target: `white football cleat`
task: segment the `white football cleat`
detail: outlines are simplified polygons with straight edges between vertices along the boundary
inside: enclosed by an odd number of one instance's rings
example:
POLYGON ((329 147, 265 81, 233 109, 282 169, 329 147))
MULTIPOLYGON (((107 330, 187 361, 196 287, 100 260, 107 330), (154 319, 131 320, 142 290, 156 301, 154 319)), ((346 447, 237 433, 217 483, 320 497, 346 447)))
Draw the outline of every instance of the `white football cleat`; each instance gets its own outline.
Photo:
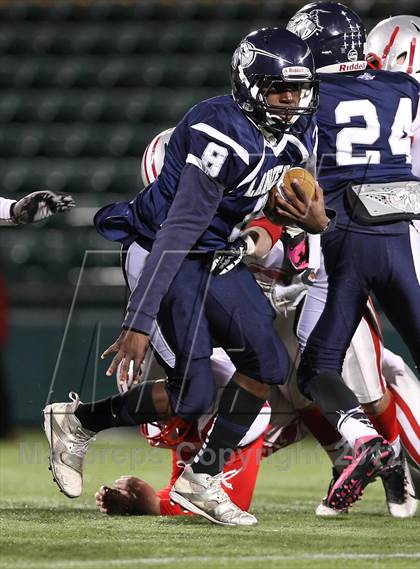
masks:
POLYGON ((180 505, 185 509, 201 516, 216 524, 232 526, 250 526, 257 524, 257 519, 251 514, 242 510, 232 502, 221 486, 223 479, 223 473, 213 476, 201 473, 194 473, 191 466, 187 465, 181 475, 176 481, 170 492, 170 499, 180 505))
POLYGON ((317 507, 315 511, 316 516, 321 517, 335 517, 342 516, 348 513, 348 510, 344 509, 342 510, 338 510, 328 506, 325 502, 324 499, 317 507))
POLYGON ((327 497, 329 494, 332 487, 333 487, 339 476, 338 470, 334 466, 332 469, 332 478, 330 482, 327 494, 319 504, 315 511, 316 516, 321 517, 336 517, 341 516, 348 513, 348 509, 336 509, 332 507, 327 504, 327 497))
POLYGON ((83 481, 83 460, 90 441, 94 439, 95 433, 83 428, 79 420, 74 414, 80 402, 79 397, 75 392, 69 393, 71 403, 56 403, 46 406, 43 412, 44 418, 44 430, 49 443, 49 461, 54 480, 64 494, 70 498, 79 497, 82 491, 83 481))
POLYGON ((407 461, 404 456, 400 455, 397 462, 390 466, 389 470, 381 474, 381 477, 385 492, 388 510, 391 516, 398 518, 409 518, 414 516, 417 510, 417 502, 408 466, 407 461))

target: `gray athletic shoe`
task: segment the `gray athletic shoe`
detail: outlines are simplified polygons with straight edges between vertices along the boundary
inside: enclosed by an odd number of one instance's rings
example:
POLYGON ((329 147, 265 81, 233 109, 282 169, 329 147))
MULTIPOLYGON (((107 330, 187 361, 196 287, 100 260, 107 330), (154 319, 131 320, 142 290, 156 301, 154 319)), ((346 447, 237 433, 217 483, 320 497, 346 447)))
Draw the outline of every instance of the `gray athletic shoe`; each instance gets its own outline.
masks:
POLYGON ((44 430, 49 443, 49 461, 54 480, 64 494, 70 498, 79 497, 82 491, 83 481, 83 460, 90 441, 94 439, 95 433, 83 428, 79 420, 74 414, 80 402, 79 396, 72 391, 69 395, 71 402, 50 404, 43 410, 44 420, 44 430))
POLYGON ((245 526, 255 525, 258 521, 254 516, 247 512, 242 510, 232 502, 221 486, 223 479, 223 472, 215 476, 198 473, 194 473, 191 466, 187 465, 181 475, 176 481, 170 492, 170 499, 180 505, 185 509, 201 516, 216 524, 234 526, 240 525, 245 526))

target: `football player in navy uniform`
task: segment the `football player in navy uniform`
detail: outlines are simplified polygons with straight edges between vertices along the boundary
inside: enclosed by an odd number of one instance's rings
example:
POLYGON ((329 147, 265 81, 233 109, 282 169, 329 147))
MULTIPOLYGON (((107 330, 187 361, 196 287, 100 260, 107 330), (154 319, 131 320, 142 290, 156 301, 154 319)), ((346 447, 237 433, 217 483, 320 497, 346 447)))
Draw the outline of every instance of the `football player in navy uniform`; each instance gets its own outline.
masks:
MULTIPOLYGON (((176 501, 188 509, 223 525, 253 525, 256 518, 234 505, 221 487, 223 465, 246 432, 266 400, 267 384, 283 383, 287 378, 289 366, 288 354, 273 329, 274 312, 253 277, 240 261, 244 248, 242 242, 231 252, 242 226, 265 207, 269 191, 280 179, 285 166, 307 161, 317 140, 312 116, 317 106, 317 92, 312 55, 305 42, 289 31, 265 27, 243 39, 234 53, 231 68, 233 93, 201 102, 190 110, 177 126, 169 142, 162 171, 157 180, 130 201, 110 205, 99 211, 95 219, 97 229, 108 239, 120 241, 127 247, 134 242, 142 251, 144 268, 139 266, 139 278, 129 300, 122 334, 102 355, 116 354, 106 374, 112 375, 120 364, 121 380, 126 382, 131 364, 137 377, 150 341, 168 375, 168 382, 143 382, 125 393, 91 404, 81 404, 77 395, 71 394, 72 402, 52 404, 44 409, 45 430, 50 446, 50 462, 54 478, 66 496, 76 497, 81 494, 83 458, 90 440, 96 432, 108 428, 149 422, 176 414, 185 420, 190 420, 209 410, 215 398, 215 386, 210 367, 210 357, 214 343, 227 349, 237 371, 221 398, 217 419, 206 441, 206 448, 193 465, 185 468, 180 485, 176 489, 176 501), (207 453, 212 460, 200 460, 207 453)), ((321 232, 329 225, 319 188, 318 199, 313 201, 309 230, 321 232)))
MULTIPOLYGON (((292 17, 287 28, 306 40, 313 53, 320 80, 320 104, 317 119, 319 131, 318 162, 318 179, 324 188, 326 205, 337 212, 335 228, 321 237, 322 248, 328 280, 328 291, 325 306, 307 341, 300 367, 300 385, 304 393, 318 404, 333 423, 354 448, 353 461, 332 486, 327 502, 333 508, 344 509, 360 496, 365 486, 390 458, 390 447, 377 437, 361 412, 358 402, 349 388, 343 389, 340 375, 345 354, 364 311, 369 294, 374 292, 387 316, 401 335, 411 352, 418 368, 420 363, 420 290, 409 235, 410 220, 420 213, 420 182, 411 171, 410 135, 419 105, 419 84, 407 75, 367 69, 364 57, 365 29, 359 16, 345 6, 334 2, 319 2, 305 6, 292 17), (348 491, 340 498, 342 487, 348 491)), ((279 200, 286 211, 291 205, 279 200)))

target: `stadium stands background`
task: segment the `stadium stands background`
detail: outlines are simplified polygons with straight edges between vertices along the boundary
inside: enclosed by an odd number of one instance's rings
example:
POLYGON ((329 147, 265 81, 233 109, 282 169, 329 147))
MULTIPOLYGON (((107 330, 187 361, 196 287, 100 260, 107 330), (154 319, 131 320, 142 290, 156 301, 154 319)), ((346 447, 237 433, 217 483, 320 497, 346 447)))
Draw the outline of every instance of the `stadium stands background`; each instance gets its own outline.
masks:
MULTIPOLYGON (((73 193, 79 206, 70 213, 50 220, 41 227, 2 228, 0 244, 1 272, 6 282, 11 308, 12 333, 7 354, 8 377, 15 395, 27 389, 26 402, 15 403, 15 414, 19 421, 32 422, 46 398, 51 377, 57 380, 53 398, 57 396, 57 385, 76 388, 90 364, 86 359, 95 344, 101 347, 118 333, 126 293, 118 269, 117 248, 101 239, 92 228, 92 215, 101 205, 134 195, 140 186, 140 156, 153 135, 175 124, 189 107, 200 100, 229 91, 229 63, 233 49, 243 35, 255 28, 265 25, 284 25, 292 14, 307 2, 274 0, 260 1, 165 1, 153 0, 110 2, 81 1, 73 3, 59 0, 30 2, 0 0, 0 176, 2 197, 17 198, 33 190, 48 188, 73 193), (85 251, 104 250, 112 252, 85 256, 85 251), (80 268, 85 257, 85 267, 80 278, 80 268), (65 329, 68 339, 61 343, 65 329), (67 319, 72 305, 72 317, 67 319)), ((405 13, 420 14, 418 0, 359 0, 345 3, 356 8, 364 18, 368 29, 385 16, 405 13)))

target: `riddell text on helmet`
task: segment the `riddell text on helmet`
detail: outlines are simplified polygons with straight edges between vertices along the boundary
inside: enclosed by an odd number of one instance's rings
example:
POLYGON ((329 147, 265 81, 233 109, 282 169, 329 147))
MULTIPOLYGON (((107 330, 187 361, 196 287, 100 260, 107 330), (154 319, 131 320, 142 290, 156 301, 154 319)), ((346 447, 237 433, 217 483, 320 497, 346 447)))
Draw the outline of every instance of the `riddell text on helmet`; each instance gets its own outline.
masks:
POLYGON ((339 69, 340 72, 347 71, 356 71, 365 69, 365 63, 363 62, 357 62, 353 63, 346 63, 340 64, 339 69))

